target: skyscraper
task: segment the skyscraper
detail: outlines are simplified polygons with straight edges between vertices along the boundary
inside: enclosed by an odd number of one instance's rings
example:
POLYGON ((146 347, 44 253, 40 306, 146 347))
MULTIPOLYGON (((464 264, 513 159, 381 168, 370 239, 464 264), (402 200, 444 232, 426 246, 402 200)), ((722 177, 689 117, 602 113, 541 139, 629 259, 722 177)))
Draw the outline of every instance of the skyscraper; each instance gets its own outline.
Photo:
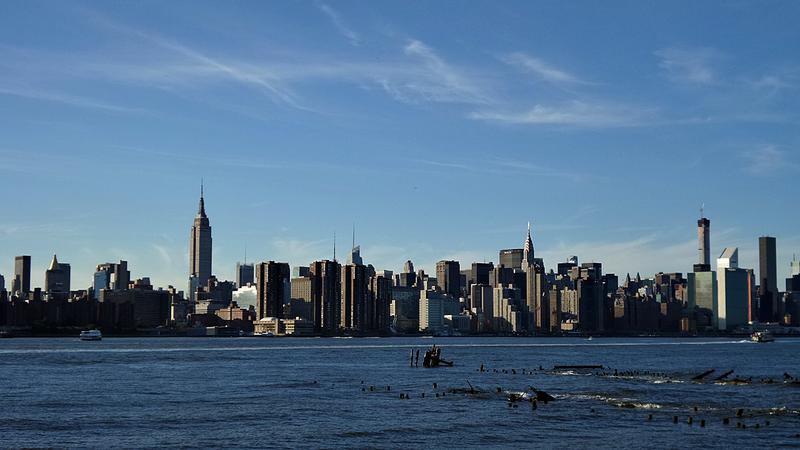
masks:
POLYGON ((257 320, 269 317, 281 318, 283 315, 283 305, 289 302, 291 292, 290 281, 290 269, 288 263, 284 263, 269 261, 257 265, 257 290, 258 294, 257 307, 257 320))
POLYGON ((710 271, 710 220, 702 216, 697 222, 698 228, 698 247, 699 261, 697 265, 695 265, 695 272, 705 272, 710 271))
POLYGON ((748 311, 751 299, 750 276, 747 270, 738 267, 738 248, 726 248, 717 261, 717 304, 715 308, 716 320, 716 328, 723 331, 748 323, 748 311))
POLYGON ((390 305, 392 288, 391 285, 391 279, 377 273, 368 280, 368 295, 366 307, 366 316, 367 316, 365 328, 368 330, 374 330, 382 333, 388 331, 390 323, 390 305))
POLYGON ((345 329, 351 329, 362 331, 366 330, 367 314, 366 307, 368 292, 367 293, 368 285, 367 267, 360 264, 348 264, 341 267, 341 287, 342 291, 341 296, 342 303, 341 308, 341 317, 340 326, 345 329))
POLYGON ((241 263, 236 263, 236 279, 237 287, 243 287, 250 283, 254 283, 254 278, 255 270, 253 264, 241 263))
POLYGON ((347 264, 359 265, 363 265, 363 260, 360 254, 360 246, 356 246, 355 241, 355 225, 353 228, 352 246, 350 254, 347 260, 347 264))
POLYGON ((523 248, 523 269, 527 270, 529 266, 534 266, 535 262, 534 248, 531 235, 531 226, 529 221, 528 223, 527 236, 523 248))
POLYGON ((776 238, 762 235, 759 239, 759 318, 760 322, 772 322, 778 320, 778 296, 777 283, 776 260, 776 238))
POLYGON ((522 269, 522 265, 524 249, 504 249, 499 251, 499 266, 503 266, 510 269, 514 270, 518 269, 522 269))
POLYGON ((399 274, 398 281, 398 286, 409 287, 415 286, 417 279, 416 274, 414 271, 414 266, 411 260, 407 260, 404 265, 403 272, 399 274))
POLYGON ((19 292, 22 294, 26 294, 30 292, 31 268, 31 258, 29 255, 15 256, 15 266, 14 279, 12 285, 12 292, 19 292))
POLYGON ((448 260, 443 260, 438 262, 437 263, 436 270, 438 286, 442 287, 444 292, 456 298, 460 297, 460 283, 461 279, 460 266, 458 261, 448 260))
POLYGON ((197 285, 202 286, 206 286, 212 273, 212 242, 211 227, 204 206, 204 197, 203 186, 201 183, 201 194, 199 204, 198 212, 194 220, 194 224, 191 230, 189 259, 190 265, 190 277, 195 277, 197 285))
POLYGON ((315 330, 330 334, 337 331, 340 323, 341 315, 341 267, 338 262, 329 260, 314 261, 310 266, 311 290, 311 300, 315 330))
POLYGON ((58 262, 56 255, 55 254, 48 269, 45 273, 45 291, 49 294, 68 294, 70 291, 70 285, 71 269, 69 264, 58 262))

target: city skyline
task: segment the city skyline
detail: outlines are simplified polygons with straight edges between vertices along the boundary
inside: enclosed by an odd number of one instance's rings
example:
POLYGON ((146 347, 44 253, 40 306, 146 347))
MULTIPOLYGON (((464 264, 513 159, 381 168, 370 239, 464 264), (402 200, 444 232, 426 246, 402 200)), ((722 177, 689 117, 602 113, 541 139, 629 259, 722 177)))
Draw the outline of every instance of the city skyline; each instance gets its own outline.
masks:
POLYGON ((203 2, 161 4, 149 9, 126 3, 6 3, 0 7, 0 120, 0 174, 8 187, 0 193, 7 212, 0 221, 0 271, 8 281, 15 255, 32 255, 32 285, 41 286, 53 254, 71 265, 73 287, 89 285, 96 264, 127 260, 134 277, 149 276, 155 285, 185 288, 187 218, 195 216, 198 179, 205 176, 209 215, 214 223, 214 273, 230 281, 247 247, 250 261, 287 261, 293 267, 332 256, 332 233, 339 231, 340 260, 344 261, 353 224, 365 263, 397 272, 407 260, 433 274, 437 260, 496 261, 498 249, 520 247, 525 223, 532 220, 536 252, 548 268, 574 254, 616 273, 689 272, 697 257, 694 222, 703 201, 712 220, 711 265, 726 247, 739 247, 740 266, 758 269, 758 236, 777 237, 777 280, 787 278, 792 255, 800 246, 791 180, 800 172, 797 148, 800 36, 794 25, 800 6, 786 2, 775 8, 758 3, 716 4, 607 4, 602 7, 517 2, 460 4, 458 17, 452 17, 452 5, 444 2, 425 6, 309 1, 284 5, 254 4, 247 10, 203 2))
MULTIPOLYGON (((189 283, 186 287, 187 298, 191 296, 197 286, 204 286, 208 280, 201 282, 195 279, 198 273, 194 268, 202 258, 202 264, 207 265, 204 270, 221 281, 226 280, 237 282, 239 266, 247 261, 246 248, 244 258, 237 261, 230 277, 220 276, 216 270, 212 270, 213 259, 211 255, 212 240, 210 222, 210 218, 206 215, 204 187, 201 180, 199 203, 193 224, 190 228, 190 240, 187 248, 189 258, 188 265, 189 283), (202 238, 196 237, 202 227, 206 235, 202 238), (206 250, 201 250, 201 246, 205 246, 206 250)), ((501 253, 510 249, 516 249, 521 252, 522 258, 529 264, 534 264, 533 254, 548 254, 538 249, 532 238, 532 224, 527 222, 527 232, 523 244, 519 246, 510 245, 504 248, 495 249, 495 257, 471 261, 441 258, 427 265, 414 264, 417 270, 424 270, 429 276, 438 277, 442 264, 449 262, 461 263, 467 268, 474 263, 488 263, 501 264, 501 253)), ((716 271, 718 267, 718 257, 709 257, 709 248, 713 248, 713 233, 708 233, 712 223, 705 214, 705 205, 702 206, 697 223, 697 235, 691 244, 694 248, 695 260, 692 265, 695 270, 708 271, 716 271), (709 261, 713 261, 709 268, 709 261), (698 251, 700 264, 698 264, 698 251)), ((377 266, 368 260, 364 262, 360 255, 361 246, 356 239, 355 226, 353 226, 352 237, 352 248, 346 250, 345 260, 336 256, 336 239, 335 232, 331 242, 331 255, 312 258, 308 263, 287 261, 277 261, 289 264, 290 268, 312 265, 316 261, 338 261, 341 265, 352 264, 351 258, 357 256, 359 264, 371 265, 377 270, 389 270, 395 273, 403 272, 394 266, 389 267, 377 266)), ((653 274, 660 273, 689 273, 693 270, 675 270, 661 269, 650 272, 644 272, 640 270, 621 272, 615 272, 612 267, 606 266, 603 259, 591 258, 587 260, 576 254, 572 254, 561 259, 543 260, 547 271, 554 270, 558 264, 570 261, 576 256, 581 263, 591 262, 603 264, 607 273, 615 273, 618 277, 624 274, 628 276, 637 275, 644 273, 646 278, 653 274)), ((797 265, 797 260, 794 254, 785 271, 787 276, 780 278, 782 272, 775 267, 771 269, 771 275, 761 275, 766 260, 762 259, 762 246, 765 239, 771 239, 774 247, 776 239, 774 236, 759 236, 757 239, 756 262, 753 266, 741 265, 752 269, 761 276, 773 276, 772 284, 777 285, 778 281, 789 277, 792 271, 792 265, 797 265)), ((30 268, 30 288, 40 287, 44 288, 48 285, 46 278, 56 262, 57 254, 54 253, 44 273, 42 284, 36 285, 35 266, 30 255, 24 255, 30 268)), ((173 286, 179 289, 184 289, 185 280, 161 285, 155 282, 154 285, 161 287, 173 286)), ((724 258, 730 248, 736 248, 737 266, 739 258, 739 246, 735 246, 722 248, 719 258, 724 258)), ((267 258, 260 260, 251 260, 246 264, 254 265, 278 260, 267 258)), ((144 273, 136 273, 134 277, 146 277, 153 280, 159 277, 144 273)), ((779 266, 780 259, 773 249, 773 257, 779 266)), ((13 279, 13 271, 7 276, 0 272, 7 279, 13 279)), ((92 271, 91 281, 88 286, 94 283, 94 271, 92 271)), ((114 263, 102 262, 97 262, 97 266, 114 263)), ((23 256, 15 255, 15 264, 23 256)), ((404 269, 409 261, 414 259, 409 259, 402 263, 404 269)), ((84 288, 79 283, 74 286, 80 289, 84 288)), ((70 263, 62 265, 70 268, 70 263)), ((67 284, 71 280, 68 273, 67 284)), ((118 259, 125 261, 123 257, 118 259)))

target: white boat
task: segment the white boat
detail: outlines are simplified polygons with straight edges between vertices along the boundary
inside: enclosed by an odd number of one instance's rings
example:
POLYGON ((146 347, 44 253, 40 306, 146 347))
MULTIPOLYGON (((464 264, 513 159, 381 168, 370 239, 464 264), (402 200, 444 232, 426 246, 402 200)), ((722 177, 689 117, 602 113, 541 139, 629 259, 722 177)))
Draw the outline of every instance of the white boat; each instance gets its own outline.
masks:
POLYGON ((91 330, 83 331, 80 334, 80 340, 87 341, 99 341, 102 339, 102 335, 100 331, 96 329, 91 330))
POLYGON ((751 335, 751 339, 753 342, 764 343, 770 342, 774 342, 774 338, 772 334, 768 331, 758 331, 760 332, 755 332, 751 335))
POLYGON ((259 337, 274 337, 275 335, 273 332, 269 331, 261 333, 254 333, 254 336, 259 337))

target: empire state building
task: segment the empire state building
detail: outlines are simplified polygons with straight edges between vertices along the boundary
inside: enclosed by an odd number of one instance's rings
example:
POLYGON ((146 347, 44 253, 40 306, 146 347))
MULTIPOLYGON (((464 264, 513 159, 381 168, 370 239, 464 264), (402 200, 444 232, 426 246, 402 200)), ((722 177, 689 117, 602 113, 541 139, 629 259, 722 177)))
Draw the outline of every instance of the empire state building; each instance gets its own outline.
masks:
POLYGON ((194 224, 191 231, 189 250, 190 284, 190 297, 194 298, 197 287, 206 287, 212 272, 212 240, 210 223, 205 211, 204 201, 203 187, 201 183, 201 193, 198 212, 194 220, 194 224))

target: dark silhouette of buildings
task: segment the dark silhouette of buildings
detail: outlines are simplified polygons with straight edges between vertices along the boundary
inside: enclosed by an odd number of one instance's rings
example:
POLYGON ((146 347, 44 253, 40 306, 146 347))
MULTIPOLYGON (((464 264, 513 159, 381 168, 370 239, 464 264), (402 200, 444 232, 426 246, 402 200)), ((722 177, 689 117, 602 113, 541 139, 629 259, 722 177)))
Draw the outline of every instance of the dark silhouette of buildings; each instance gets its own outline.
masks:
POLYGON ((258 298, 257 303, 257 320, 268 317, 283 318, 283 312, 284 304, 289 302, 291 292, 290 281, 290 269, 288 263, 283 263, 271 261, 258 264, 256 273, 258 298))
POLYGON ((437 282, 444 292, 456 298, 460 297, 461 291, 461 279, 460 266, 458 261, 448 260, 444 260, 437 262, 436 268, 437 282))
POLYGON ((341 318, 341 266, 338 262, 329 260, 314 261, 310 266, 311 292, 311 299, 315 331, 327 334, 332 334, 338 331, 341 318))
POLYGON ((31 274, 31 258, 29 255, 15 256, 15 266, 14 279, 12 283, 12 292, 19 292, 23 294, 27 294, 30 292, 31 274))
POLYGON ((759 238, 759 318, 761 322, 774 322, 778 321, 778 298, 777 283, 776 260, 776 239, 773 237, 764 236, 759 238))
POLYGON ((255 269, 253 264, 241 263, 237 263, 235 271, 236 277, 236 287, 242 287, 254 283, 255 269))

